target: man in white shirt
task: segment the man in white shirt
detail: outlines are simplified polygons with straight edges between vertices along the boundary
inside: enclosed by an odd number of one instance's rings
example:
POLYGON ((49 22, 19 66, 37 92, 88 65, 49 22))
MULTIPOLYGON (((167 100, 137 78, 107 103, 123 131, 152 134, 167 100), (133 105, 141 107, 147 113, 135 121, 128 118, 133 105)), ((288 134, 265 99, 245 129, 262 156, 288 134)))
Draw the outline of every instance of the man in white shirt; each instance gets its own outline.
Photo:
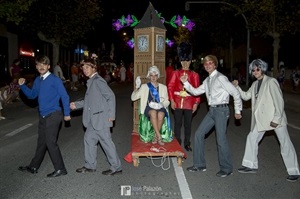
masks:
POLYGON ((226 133, 228 119, 230 115, 229 105, 230 94, 234 100, 235 119, 241 119, 242 101, 238 90, 231 83, 226 76, 216 70, 218 63, 217 57, 213 55, 209 55, 204 58, 203 63, 205 70, 210 74, 199 87, 195 88, 187 81, 187 77, 184 75, 180 78, 186 90, 191 94, 196 96, 205 93, 209 107, 209 111, 200 124, 195 133, 193 159, 193 166, 187 168, 187 170, 191 172, 202 171, 206 171, 206 166, 204 150, 205 150, 205 144, 204 142, 205 136, 214 126, 216 135, 218 150, 218 155, 220 170, 216 175, 219 177, 225 177, 232 174, 233 167, 232 164, 232 160, 226 133))
POLYGON ((60 63, 57 63, 53 70, 53 74, 59 77, 60 79, 64 81, 65 80, 61 67, 60 68, 60 63))

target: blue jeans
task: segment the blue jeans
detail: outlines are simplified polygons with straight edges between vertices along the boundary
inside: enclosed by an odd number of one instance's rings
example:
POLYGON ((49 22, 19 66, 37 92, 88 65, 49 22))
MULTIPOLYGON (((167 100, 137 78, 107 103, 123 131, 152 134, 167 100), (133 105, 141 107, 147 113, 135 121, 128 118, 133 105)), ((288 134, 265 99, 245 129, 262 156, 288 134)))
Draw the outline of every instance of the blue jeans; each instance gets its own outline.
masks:
POLYGON ((195 167, 206 167, 205 154, 204 155, 205 145, 204 140, 207 133, 215 126, 216 137, 217 141, 218 153, 218 157, 220 169, 225 172, 232 172, 233 168, 232 165, 232 160, 228 142, 226 134, 227 128, 227 124, 230 113, 229 107, 210 107, 208 112, 200 124, 197 130, 196 130, 194 142, 193 161, 195 167))

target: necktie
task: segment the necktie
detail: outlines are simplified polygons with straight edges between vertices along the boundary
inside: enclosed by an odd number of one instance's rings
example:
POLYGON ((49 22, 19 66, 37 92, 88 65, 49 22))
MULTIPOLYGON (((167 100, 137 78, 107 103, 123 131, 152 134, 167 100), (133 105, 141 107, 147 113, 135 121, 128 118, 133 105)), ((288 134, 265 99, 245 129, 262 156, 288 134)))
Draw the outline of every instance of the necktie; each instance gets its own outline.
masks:
POLYGON ((207 79, 208 77, 208 82, 207 80, 208 86, 208 94, 210 97, 211 93, 211 79, 208 75, 207 79))
POLYGON ((40 76, 40 77, 41 82, 44 78, 43 76, 40 76))

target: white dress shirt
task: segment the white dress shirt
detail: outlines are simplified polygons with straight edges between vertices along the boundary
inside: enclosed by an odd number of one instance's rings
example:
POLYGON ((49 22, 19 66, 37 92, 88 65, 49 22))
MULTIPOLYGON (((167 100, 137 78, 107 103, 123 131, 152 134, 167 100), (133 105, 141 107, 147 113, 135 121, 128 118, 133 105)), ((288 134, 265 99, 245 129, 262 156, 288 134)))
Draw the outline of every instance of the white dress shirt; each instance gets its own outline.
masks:
POLYGON ((233 97, 234 101, 234 106, 235 112, 236 114, 240 114, 242 109, 242 102, 239 91, 238 91, 228 79, 226 76, 216 70, 214 70, 204 81, 198 88, 193 88, 187 80, 184 84, 184 88, 191 94, 196 96, 205 93, 207 98, 208 103, 210 106, 223 104, 227 104, 229 103, 230 95, 233 97))

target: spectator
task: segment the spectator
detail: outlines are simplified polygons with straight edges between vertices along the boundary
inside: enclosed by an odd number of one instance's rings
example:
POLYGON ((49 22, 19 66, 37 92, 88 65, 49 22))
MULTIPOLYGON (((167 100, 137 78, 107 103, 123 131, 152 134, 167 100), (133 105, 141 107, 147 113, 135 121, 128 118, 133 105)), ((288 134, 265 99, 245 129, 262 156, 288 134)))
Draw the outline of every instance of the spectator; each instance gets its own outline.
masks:
POLYGON ((168 86, 169 83, 172 76, 173 70, 174 72, 174 67, 172 63, 172 60, 170 59, 167 67, 166 68, 166 85, 168 86))
POLYGON ((71 90, 73 91, 77 91, 78 89, 76 86, 78 82, 79 71, 77 65, 77 64, 78 63, 74 62, 71 68, 71 73, 72 79, 71 90))
POLYGON ((126 69, 123 62, 122 64, 121 62, 120 72, 119 70, 120 76, 120 80, 121 82, 125 82, 126 78, 126 69))
POLYGON ((12 65, 10 66, 9 71, 11 78, 14 79, 14 78, 19 79, 21 76, 22 69, 20 65, 20 63, 21 63, 19 59, 15 59, 12 65))
POLYGON ((0 120, 6 119, 2 114, 2 108, 3 110, 1 99, 0 102, 0 120))
POLYGON ((126 72, 127 80, 128 82, 132 82, 133 81, 133 77, 134 67, 133 63, 130 63, 130 64, 127 69, 126 72))
POLYGON ((65 81, 65 77, 64 76, 61 68, 60 63, 57 63, 53 70, 53 74, 60 78, 63 82, 65 81))

